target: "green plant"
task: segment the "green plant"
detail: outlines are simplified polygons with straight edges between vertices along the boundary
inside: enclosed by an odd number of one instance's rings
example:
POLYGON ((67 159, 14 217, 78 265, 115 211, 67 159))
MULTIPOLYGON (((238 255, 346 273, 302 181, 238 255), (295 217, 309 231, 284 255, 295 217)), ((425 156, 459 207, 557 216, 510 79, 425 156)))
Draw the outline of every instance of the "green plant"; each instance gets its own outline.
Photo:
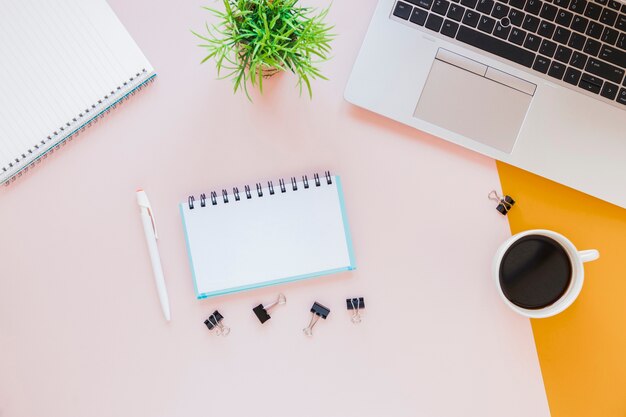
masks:
POLYGON ((330 42, 334 35, 330 33, 332 27, 323 22, 329 9, 327 8, 316 14, 314 8, 297 6, 298 0, 223 0, 225 11, 220 11, 207 7, 203 7, 219 19, 217 23, 210 26, 206 24, 207 36, 192 31, 192 33, 205 42, 197 45, 206 49, 208 54, 201 62, 214 59, 220 78, 233 78, 235 93, 242 87, 249 99, 248 82, 263 92, 263 78, 280 71, 290 71, 298 77, 298 85, 301 95, 303 84, 312 98, 311 80, 318 78, 327 79, 319 72, 318 64, 329 59, 330 42), (229 71, 222 76, 224 70, 229 71))

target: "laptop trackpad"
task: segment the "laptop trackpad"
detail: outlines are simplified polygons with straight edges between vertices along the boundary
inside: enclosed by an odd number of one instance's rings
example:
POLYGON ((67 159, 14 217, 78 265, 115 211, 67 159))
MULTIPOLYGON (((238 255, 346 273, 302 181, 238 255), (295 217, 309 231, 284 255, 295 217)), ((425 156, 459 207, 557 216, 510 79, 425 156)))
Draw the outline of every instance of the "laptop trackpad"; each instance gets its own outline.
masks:
POLYGON ((533 84, 485 65, 445 50, 441 50, 433 65, 415 111, 414 116, 506 153, 511 153, 536 88, 533 84))

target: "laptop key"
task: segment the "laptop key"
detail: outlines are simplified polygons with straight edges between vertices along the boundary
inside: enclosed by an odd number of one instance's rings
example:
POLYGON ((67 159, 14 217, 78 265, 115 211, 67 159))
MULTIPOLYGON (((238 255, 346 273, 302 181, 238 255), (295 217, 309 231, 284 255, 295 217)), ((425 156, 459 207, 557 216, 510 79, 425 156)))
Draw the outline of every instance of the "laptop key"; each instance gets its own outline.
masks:
POLYGON ((614 47, 603 45, 599 54, 599 58, 603 60, 613 64, 621 68, 626 68, 626 51, 621 51, 614 47))
POLYGON ((587 73, 583 73, 581 77, 581 80, 583 80, 592 84, 599 85, 603 85, 601 84, 605 81, 598 77, 597 77, 587 73))
POLYGON ((492 13, 490 14, 496 19, 500 19, 505 17, 509 14, 510 8, 509 6, 499 3, 497 3, 493 9, 492 13))
POLYGON ((490 17, 486 16, 481 16, 479 23, 477 28, 481 31, 485 32, 486 33, 491 33, 493 30, 495 26, 496 22, 496 20, 490 17))
POLYGON ((602 41, 609 44, 614 45, 616 42, 618 38, 619 32, 616 31, 616 30, 609 27, 606 27, 601 38, 602 41))
POLYGON ((464 6, 474 9, 475 8, 477 4, 477 0, 461 0, 461 4, 464 6))
POLYGON ((585 10, 584 15, 594 20, 598 20, 601 14, 603 8, 597 4, 593 2, 589 2, 585 10))
POLYGON ((443 24, 440 32, 444 35, 453 38, 455 37, 459 27, 459 24, 451 20, 447 19, 446 19, 443 24))
POLYGON ((548 3, 544 3, 540 13, 540 16, 544 19, 551 21, 553 21, 556 17, 558 10, 558 8, 548 3))
POLYGON ((512 9, 509 13, 509 18, 511 23, 516 26, 521 26, 523 22, 525 17, 525 13, 515 9, 512 9))
POLYGON ((494 1, 492 0, 479 0, 477 6, 477 10, 482 13, 486 14, 490 14, 494 5, 494 1))
POLYGON ((431 10, 435 13, 445 16, 447 11, 450 4, 450 2, 446 0, 434 0, 431 10))
POLYGON ((609 4, 608 2, 609 7, 618 11, 621 9, 619 8, 623 5, 618 1, 614 0, 609 0, 609 4))
POLYGON ((599 52, 601 47, 601 43, 593 39, 589 38, 588 38, 586 42, 585 46, 583 50, 586 53, 593 56, 597 56, 599 52))
POLYGON ((596 39, 600 39, 604 30, 605 26, 597 22, 591 22, 588 27, 586 33, 588 35, 596 39))
POLYGON ((608 99, 613 100, 616 98, 619 87, 618 86, 608 82, 605 82, 603 86, 600 95, 608 99))
POLYGON ((513 28, 509 37, 509 41, 521 46, 522 45, 524 41, 526 36, 526 32, 522 30, 517 28, 513 28))
POLYGON ((607 25, 612 26, 616 21, 618 15, 615 11, 605 8, 602 13, 599 21, 607 25))
POLYGON ((493 34, 497 37, 504 40, 507 40, 510 32, 511 31, 511 27, 510 25, 506 26, 501 25, 503 24, 498 23, 495 27, 493 34))
POLYGON ((585 68, 585 66, 587 62, 588 57, 585 55, 579 52, 574 51, 574 52, 570 61, 570 65, 576 68, 581 69, 585 68))
POLYGON ((568 45, 569 46, 573 48, 578 50, 582 50, 584 48, 586 41, 586 37, 577 33, 573 33, 570 38, 568 45))
POLYGON ((587 63, 585 67, 585 71, 603 78, 607 80, 612 81, 617 83, 621 82, 624 77, 625 70, 612 65, 601 61, 595 58, 590 58, 587 63))
POLYGON ((429 29, 437 32, 441 29, 443 22, 443 17, 433 14, 429 14, 429 15, 426 22, 425 27, 429 29))
POLYGON ((525 29, 531 32, 536 32, 539 26, 540 20, 536 17, 529 14, 527 14, 522 26, 525 29))
POLYGON ((581 79, 579 82, 578 86, 585 90, 586 90, 595 94, 599 94, 601 90, 601 85, 599 85, 593 84, 581 79))
MULTIPOLYGON (((541 38, 535 34, 531 33, 529 33, 525 41, 523 46, 526 48, 536 52, 539 48, 541 44, 541 38)), ((546 70, 547 72, 547 67, 546 70)))
POLYGON ((559 25, 568 27, 570 24, 572 20, 574 15, 570 12, 562 9, 557 14, 556 23, 559 25))
POLYGON ((575 16, 570 26, 570 28, 577 32, 584 33, 586 29, 589 22, 589 20, 581 16, 575 16))
POLYGON ((538 55, 532 68, 537 71, 542 72, 540 73, 546 74, 548 71, 551 61, 550 59, 543 57, 538 55))
POLYGON ((524 9, 526 12, 531 13, 535 15, 539 15, 543 2, 540 0, 527 0, 526 5, 524 9))
POLYGON ((597 94, 601 91, 603 81, 599 78, 590 75, 585 73, 583 73, 579 82, 579 87, 591 92, 597 94))
POLYGON ((465 24, 472 27, 476 27, 478 23, 480 16, 480 14, 472 10, 467 9, 469 10, 466 10, 465 15, 463 19, 463 24, 465 24))
POLYGON ((578 85, 582 72, 574 68, 570 67, 568 67, 565 73, 564 79, 563 80, 568 83, 574 85, 578 85))
POLYGON ((559 80, 561 80, 562 79, 566 69, 566 65, 563 64, 555 61, 553 61, 548 72, 548 75, 559 80))
POLYGON ((626 32, 626 14, 620 14, 615 24, 615 26, 618 30, 626 32))
POLYGON ((626 88, 621 88, 617 98, 617 102, 621 104, 626 105, 626 88))
POLYGON ((531 52, 475 30, 464 26, 460 26, 456 39, 462 42, 480 49, 530 68, 534 62, 535 54, 531 52))
POLYGON ((456 21, 459 22, 461 21, 463 17, 465 12, 465 8, 459 5, 452 4, 450 8, 449 9, 447 16, 451 19, 456 21))
POLYGON ((393 14, 394 16, 407 20, 409 17, 411 13, 412 7, 409 5, 400 1, 398 1, 394 9, 393 14))
POLYGON ((567 29, 558 26, 553 37, 553 41, 554 40, 558 43, 564 44, 566 45, 568 41, 571 34, 571 33, 572 32, 567 29))
POLYGON ((544 37, 551 38, 552 38, 553 35, 556 28, 554 24, 544 20, 540 23, 538 31, 538 34, 544 37))
POLYGON ((616 44, 617 47, 623 50, 626 50, 626 32, 621 34, 616 44))
POLYGON ((571 5, 570 3, 569 10, 570 10, 576 13, 583 13, 587 4, 587 0, 572 0, 571 5))
POLYGON ((565 63, 569 63, 573 50, 571 49, 561 45, 559 45, 555 53, 554 58, 559 61, 565 63))
POLYGON ((433 0, 406 0, 416 6, 426 9, 430 9, 433 0))
POLYGON ((523 9, 525 4, 526 0, 510 0, 509 4, 510 4, 511 7, 514 7, 519 9, 523 9))
POLYGON ((411 22, 421 26, 423 26, 427 18, 428 14, 429 13, 425 10, 420 8, 415 7, 417 8, 413 8, 413 10, 409 19, 411 22))
POLYGON ((539 51, 541 54, 549 57, 553 57, 555 52, 557 48, 557 44, 553 42, 546 39, 544 39, 541 44, 539 51))

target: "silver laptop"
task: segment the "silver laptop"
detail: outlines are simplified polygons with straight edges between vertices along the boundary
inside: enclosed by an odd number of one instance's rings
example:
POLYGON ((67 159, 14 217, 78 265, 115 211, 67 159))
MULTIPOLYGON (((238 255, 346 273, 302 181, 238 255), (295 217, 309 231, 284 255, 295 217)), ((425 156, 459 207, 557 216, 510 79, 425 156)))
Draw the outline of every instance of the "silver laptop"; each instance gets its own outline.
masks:
POLYGON ((622 207, 626 208, 626 4, 613 0, 380 0, 345 90, 345 97, 350 102, 465 147, 548 178, 622 207))

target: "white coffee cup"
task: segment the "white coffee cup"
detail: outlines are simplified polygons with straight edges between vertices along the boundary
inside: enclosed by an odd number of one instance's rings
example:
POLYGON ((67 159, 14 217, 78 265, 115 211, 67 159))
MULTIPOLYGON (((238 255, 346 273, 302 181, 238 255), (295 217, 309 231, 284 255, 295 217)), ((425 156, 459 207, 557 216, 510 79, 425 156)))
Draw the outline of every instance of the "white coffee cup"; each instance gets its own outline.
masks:
POLYGON ((531 318, 544 318, 553 316, 563 311, 573 303, 581 292, 584 280, 584 268, 583 263, 595 260, 599 258, 599 252, 596 250, 587 250, 579 251, 570 240, 558 233, 553 231, 541 229, 535 229, 522 232, 512 236, 503 243, 498 249, 494 258, 492 269, 498 291, 503 301, 514 311, 524 316, 531 318), (555 303, 540 309, 525 309, 511 302, 504 294, 500 284, 500 276, 499 278, 500 267, 503 257, 509 248, 520 239, 529 235, 541 235, 552 239, 558 243, 567 253, 572 267, 572 274, 569 286, 562 296, 555 303))

